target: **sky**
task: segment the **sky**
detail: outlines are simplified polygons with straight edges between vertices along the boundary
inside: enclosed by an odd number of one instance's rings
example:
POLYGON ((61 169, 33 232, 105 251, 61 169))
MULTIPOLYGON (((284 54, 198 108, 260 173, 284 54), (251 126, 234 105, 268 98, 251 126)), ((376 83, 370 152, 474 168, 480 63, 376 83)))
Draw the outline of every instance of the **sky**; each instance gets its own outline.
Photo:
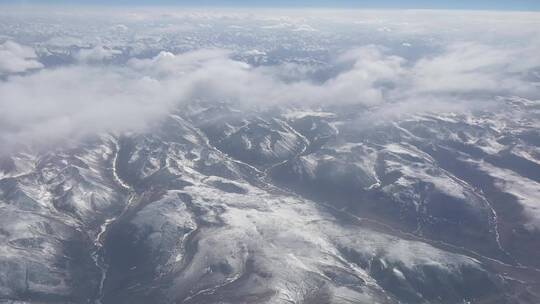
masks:
POLYGON ((112 5, 133 6, 150 5, 157 6, 162 5, 167 6, 172 5, 196 7, 201 6, 232 7, 324 7, 347 8, 397 8, 420 9, 460 9, 483 10, 522 10, 526 11, 533 10, 540 10, 540 0, 405 0, 305 0, 196 0, 118 0, 114 1, 110 0, 0 0, 0 4, 38 4, 45 5, 49 4, 88 5, 112 5))

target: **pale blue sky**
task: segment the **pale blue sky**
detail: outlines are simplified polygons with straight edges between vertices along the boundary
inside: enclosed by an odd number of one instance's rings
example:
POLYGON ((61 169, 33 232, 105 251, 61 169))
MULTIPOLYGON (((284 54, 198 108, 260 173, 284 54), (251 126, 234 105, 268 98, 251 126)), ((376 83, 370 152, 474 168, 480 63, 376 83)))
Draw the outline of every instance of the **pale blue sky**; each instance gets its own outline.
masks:
POLYGON ((85 5, 122 5, 126 6, 156 5, 201 6, 232 7, 317 7, 356 8, 419 8, 442 9, 471 9, 494 10, 540 10, 540 0, 310 0, 211 0, 100 0, 0 0, 0 4, 54 4, 85 5))

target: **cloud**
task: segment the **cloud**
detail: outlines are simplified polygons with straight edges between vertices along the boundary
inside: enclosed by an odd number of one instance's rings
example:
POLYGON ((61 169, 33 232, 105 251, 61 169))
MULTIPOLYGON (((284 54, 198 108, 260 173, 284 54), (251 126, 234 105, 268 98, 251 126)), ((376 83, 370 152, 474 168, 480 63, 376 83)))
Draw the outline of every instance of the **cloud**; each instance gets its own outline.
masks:
POLYGON ((108 67, 72 66, 51 70, 44 70, 28 76, 10 78, 8 82, 0 83, 0 109, 0 139, 4 144, 4 149, 22 144, 53 145, 65 139, 79 139, 84 136, 108 132, 120 132, 130 130, 141 130, 153 121, 167 114, 173 104, 174 98, 179 98, 178 94, 171 95, 167 92, 172 88, 170 84, 136 74, 131 74, 128 70, 108 67))
MULTIPOLYGON (((527 65, 513 64, 518 50, 501 50, 475 44, 459 44, 450 46, 440 55, 411 63, 382 47, 369 46, 352 49, 338 56, 332 64, 346 67, 335 76, 321 83, 308 79, 284 80, 279 76, 291 66, 255 67, 233 58, 233 52, 219 49, 200 50, 179 54, 163 52, 150 59, 131 59, 123 66, 105 65, 77 65, 44 70, 28 75, 10 77, 7 81, 0 83, 0 106, 3 110, 0 114, 0 139, 7 147, 41 140, 48 143, 68 138, 77 138, 104 132, 122 132, 130 130, 141 130, 171 111, 179 104, 193 100, 226 101, 242 106, 307 105, 363 104, 383 106, 381 112, 394 114, 438 107, 447 100, 453 102, 455 94, 479 91, 496 94, 506 91, 510 93, 532 93, 538 88, 520 77, 529 70, 527 65)), ((538 65, 535 59, 526 59, 532 64, 538 65)))
MULTIPOLYGON (((143 130, 181 104, 195 100, 226 101, 244 107, 286 105, 311 107, 344 104, 359 104, 377 108, 377 119, 387 119, 400 114, 422 111, 466 109, 493 100, 495 95, 520 95, 526 97, 540 97, 538 73, 540 66, 538 30, 517 27, 500 35, 471 36, 478 28, 464 29, 445 13, 442 22, 436 22, 438 13, 428 19, 435 30, 431 32, 410 20, 406 23, 396 14, 395 19, 402 27, 385 20, 376 22, 367 14, 363 15, 370 29, 388 25, 394 29, 387 36, 370 39, 373 43, 356 47, 354 43, 346 43, 328 53, 323 65, 308 57, 312 48, 317 52, 329 45, 320 41, 331 41, 335 30, 308 19, 319 30, 303 38, 281 32, 265 37, 265 41, 250 44, 256 36, 242 36, 226 50, 217 36, 222 35, 224 40, 237 39, 216 27, 204 29, 204 33, 194 33, 188 40, 198 42, 209 40, 216 47, 188 46, 195 51, 177 51, 185 46, 172 35, 157 39, 148 24, 160 29, 169 27, 174 18, 162 24, 149 17, 144 22, 119 19, 129 24, 129 28, 137 31, 136 40, 129 40, 131 36, 107 36, 109 32, 69 34, 85 40, 104 41, 93 48, 80 49, 75 55, 75 64, 43 69, 19 75, 10 75, 0 82, 0 141, 4 150, 29 143, 50 144, 106 132, 119 132, 143 130), (253 49, 265 54, 273 64, 269 66, 256 66, 237 59, 253 49), (289 43, 287 51, 271 49, 280 41, 289 43), (409 42, 406 52, 415 52, 413 57, 401 53, 403 40, 409 42), (173 45, 168 51, 158 42, 173 45), (280 61, 281 56, 295 59, 280 61), (439 37, 438 32, 451 34, 439 37), (435 41, 432 46, 424 41, 435 41), (310 41, 318 41, 315 47, 310 41)), ((0 46, 0 71, 8 70, 2 58, 9 57, 8 63, 19 62, 9 72, 34 70, 42 68, 32 48, 7 42, 0 46)), ((241 24, 250 31, 276 20, 271 18, 248 25, 232 17, 189 17, 198 22, 202 20, 214 25, 232 18, 232 22, 241 24)), ((344 18, 341 25, 353 26, 354 22, 344 18)), ((509 18, 498 16, 503 25, 509 18)), ((69 47, 51 46, 62 51, 69 47)), ((260 33, 273 33, 270 28, 260 33)), ((305 24, 302 19, 294 24, 305 24)))
MULTIPOLYGON (((224 50, 200 50, 177 55, 165 51, 150 59, 132 59, 122 66, 106 65, 76 65, 44 70, 24 76, 13 76, 4 82, 0 82, 0 130, 0 139, 4 144, 4 148, 32 142, 52 143, 67 138, 73 139, 104 132, 121 132, 131 130, 140 130, 167 114, 179 103, 200 99, 211 101, 227 101, 246 106, 255 105, 262 106, 283 103, 313 104, 330 102, 375 104, 383 101, 381 90, 373 85, 378 81, 390 79, 399 74, 401 58, 383 56, 376 47, 368 47, 355 50, 355 56, 362 57, 355 60, 352 68, 321 84, 305 79, 300 81, 288 82, 276 77, 274 70, 254 67, 246 63, 232 59, 232 52, 224 50)), ((350 52, 338 60, 351 60, 350 52)))
POLYGON ((540 48, 540 44, 537 48, 517 48, 497 47, 471 42, 466 43, 458 43, 447 46, 441 55, 431 58, 422 58, 414 65, 411 85, 413 93, 447 93, 451 94, 481 92, 488 92, 498 94, 510 93, 519 95, 526 94, 533 94, 539 90, 533 83, 525 79, 527 72, 535 67, 540 66, 540 59, 536 54, 540 48))
MULTIPOLYGON (((301 104, 350 103, 377 104, 383 101, 382 89, 375 86, 377 82, 396 80, 399 75, 402 61, 399 57, 383 55, 377 47, 369 46, 354 50, 356 57, 352 68, 321 84, 308 79, 302 79, 294 81, 286 81, 280 78, 283 69, 288 69, 289 65, 277 66, 272 69, 251 66, 244 62, 231 59, 232 52, 224 50, 201 50, 178 55, 167 52, 163 52, 151 59, 134 59, 128 62, 129 66, 140 73, 143 73, 161 81, 172 82, 183 92, 183 96, 189 99, 201 99, 213 101, 228 101, 244 105, 271 105, 296 103, 301 104)), ((335 64, 351 59, 352 54, 346 53, 337 60, 335 64)))
POLYGON ((20 45, 12 41, 7 41, 0 45, 0 76, 3 74, 15 73, 24 72, 28 70, 35 69, 39 69, 43 67, 43 66, 37 59, 36 53, 32 48, 20 45))
POLYGON ((96 46, 89 49, 80 49, 74 56, 78 61, 83 62, 90 63, 101 62, 105 60, 110 60, 115 56, 123 53, 119 50, 112 49, 101 46, 96 46))

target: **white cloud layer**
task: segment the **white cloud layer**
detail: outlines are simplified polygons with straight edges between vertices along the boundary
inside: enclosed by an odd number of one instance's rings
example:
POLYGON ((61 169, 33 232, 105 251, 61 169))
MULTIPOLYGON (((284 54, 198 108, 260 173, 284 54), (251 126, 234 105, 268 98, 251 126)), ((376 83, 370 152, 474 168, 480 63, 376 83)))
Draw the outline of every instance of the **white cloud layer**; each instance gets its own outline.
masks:
POLYGON ((44 67, 40 62, 36 60, 37 58, 35 51, 31 47, 22 46, 12 41, 7 41, 0 45, 0 76, 3 74, 13 73, 24 72, 31 69, 38 69, 44 67))
MULTIPOLYGON (((517 95, 539 98, 538 73, 540 66, 540 44, 534 31, 527 29, 527 43, 501 43, 479 39, 453 39, 449 40, 436 52, 419 51, 417 59, 408 59, 392 47, 373 44, 357 47, 349 45, 325 65, 335 72, 323 81, 317 81, 299 71, 310 71, 311 67, 298 63, 287 62, 268 67, 258 67, 234 58, 238 54, 246 54, 243 50, 205 49, 175 53, 164 51, 150 58, 132 58, 121 64, 104 63, 122 52, 101 42, 94 47, 82 49, 75 53, 76 64, 44 69, 33 73, 8 76, 6 80, 0 82, 0 137, 4 149, 23 144, 42 142, 50 143, 105 132, 120 132, 142 129, 171 111, 177 104, 199 99, 210 101, 227 101, 246 106, 254 105, 258 106, 282 104, 310 105, 359 104, 381 107, 380 114, 394 115, 409 111, 432 110, 442 106, 467 106, 479 100, 489 100, 496 95, 517 95)), ((0 72, 13 73, 41 68, 33 49, 10 42, 0 45, 0 72)), ((524 40, 522 32, 516 31, 516 41, 524 40)), ((504 37, 508 42, 512 34, 505 32, 504 37)), ((403 34, 401 41, 412 37, 408 34, 403 34)), ((422 37, 432 37, 422 32, 422 37)), ((441 24, 433 27, 440 30, 441 24)), ((135 44, 126 46, 136 48, 135 44)))
POLYGON ((525 79, 529 70, 540 66, 540 56, 536 55, 540 49, 540 45, 522 48, 497 47, 471 42, 466 43, 458 43, 447 46, 445 51, 442 55, 432 58, 422 58, 415 66, 412 87, 415 92, 437 92, 460 93, 483 92, 494 92, 518 94, 533 94, 538 91, 538 86, 525 79))

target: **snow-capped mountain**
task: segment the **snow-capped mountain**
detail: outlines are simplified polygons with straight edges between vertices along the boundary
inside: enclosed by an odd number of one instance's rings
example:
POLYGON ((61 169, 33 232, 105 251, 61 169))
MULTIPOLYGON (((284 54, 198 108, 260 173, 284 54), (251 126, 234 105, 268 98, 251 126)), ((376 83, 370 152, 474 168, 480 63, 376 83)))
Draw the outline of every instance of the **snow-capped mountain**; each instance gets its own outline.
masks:
POLYGON ((540 20, 538 12, 374 10, 299 10, 185 9, 156 7, 122 8, 5 6, 0 2, 0 303, 13 304, 149 304, 253 304, 257 303, 334 304, 356 303, 407 304, 540 304, 540 20))
POLYGON ((43 152, 28 150, 2 158, 0 197, 2 204, 1 239, 2 245, 0 290, 6 299, 31 302, 172 303, 376 303, 533 303, 540 298, 536 291, 540 278, 538 257, 527 253, 539 249, 538 227, 539 219, 534 204, 539 192, 538 102, 519 99, 504 99, 498 113, 437 113, 406 116, 390 123, 361 124, 371 108, 352 116, 347 108, 310 109, 286 108, 240 114, 233 106, 195 103, 182 107, 148 132, 99 136, 72 147, 43 152))

